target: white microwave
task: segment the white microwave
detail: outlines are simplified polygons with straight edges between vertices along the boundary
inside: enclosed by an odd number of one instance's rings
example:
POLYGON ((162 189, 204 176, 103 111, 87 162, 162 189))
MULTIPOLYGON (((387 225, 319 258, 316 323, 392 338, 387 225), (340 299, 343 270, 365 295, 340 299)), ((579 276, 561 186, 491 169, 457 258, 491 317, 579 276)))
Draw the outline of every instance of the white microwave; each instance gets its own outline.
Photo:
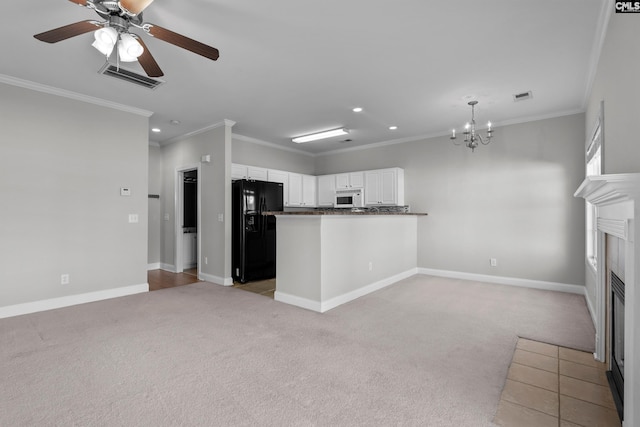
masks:
POLYGON ((340 190, 336 190, 335 195, 334 208, 363 208, 365 203, 364 198, 364 189, 355 189, 351 188, 351 189, 340 190))

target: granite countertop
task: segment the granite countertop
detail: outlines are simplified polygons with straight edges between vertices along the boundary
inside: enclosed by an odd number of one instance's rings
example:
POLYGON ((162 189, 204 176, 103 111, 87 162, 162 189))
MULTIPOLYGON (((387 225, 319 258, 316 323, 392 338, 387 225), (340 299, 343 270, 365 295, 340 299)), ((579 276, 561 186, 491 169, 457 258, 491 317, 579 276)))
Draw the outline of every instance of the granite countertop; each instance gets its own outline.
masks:
POLYGON ((352 211, 348 209, 342 210, 324 210, 302 211, 271 211, 263 212, 263 215, 304 215, 308 216, 319 215, 347 215, 351 216, 374 215, 419 216, 425 216, 429 214, 425 213, 415 213, 395 212, 373 211, 352 211))

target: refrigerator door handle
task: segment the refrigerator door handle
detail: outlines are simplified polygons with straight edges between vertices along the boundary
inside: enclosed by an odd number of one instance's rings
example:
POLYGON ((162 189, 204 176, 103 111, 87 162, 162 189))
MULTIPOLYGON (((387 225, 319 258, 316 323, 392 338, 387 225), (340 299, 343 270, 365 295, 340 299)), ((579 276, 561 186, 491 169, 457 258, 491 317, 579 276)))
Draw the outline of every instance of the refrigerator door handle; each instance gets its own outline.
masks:
POLYGON ((266 200, 264 196, 262 196, 260 202, 260 212, 261 216, 260 220, 261 226, 261 236, 265 236, 266 226, 266 218, 263 214, 266 208, 266 200))

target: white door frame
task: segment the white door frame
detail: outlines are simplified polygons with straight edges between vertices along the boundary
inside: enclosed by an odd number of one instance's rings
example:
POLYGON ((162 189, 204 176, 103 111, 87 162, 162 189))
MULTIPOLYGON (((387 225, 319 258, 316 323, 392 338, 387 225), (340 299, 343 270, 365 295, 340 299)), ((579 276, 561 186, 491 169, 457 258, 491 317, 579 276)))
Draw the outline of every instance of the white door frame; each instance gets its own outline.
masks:
POLYGON ((175 197, 174 201, 175 211, 174 215, 175 221, 174 239, 175 245, 174 257, 175 273, 182 273, 184 270, 183 255, 184 251, 183 244, 183 214, 184 194, 183 187, 184 173, 190 171, 196 170, 198 175, 197 196, 197 277, 200 278, 201 270, 200 253, 201 255, 201 204, 201 168, 199 163, 197 164, 187 165, 176 168, 175 175, 175 197))

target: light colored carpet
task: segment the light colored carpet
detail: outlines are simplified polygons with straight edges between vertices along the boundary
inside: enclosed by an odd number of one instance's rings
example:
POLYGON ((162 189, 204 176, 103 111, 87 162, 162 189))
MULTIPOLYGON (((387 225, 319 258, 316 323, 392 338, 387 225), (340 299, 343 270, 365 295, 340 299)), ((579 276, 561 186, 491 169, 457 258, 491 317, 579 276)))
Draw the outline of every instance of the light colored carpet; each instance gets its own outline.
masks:
POLYGON ((202 282, 170 289, 0 320, 0 426, 251 426, 491 426, 518 336, 584 350, 593 350, 594 331, 583 296, 425 276, 416 276, 320 315, 252 293, 202 282))

